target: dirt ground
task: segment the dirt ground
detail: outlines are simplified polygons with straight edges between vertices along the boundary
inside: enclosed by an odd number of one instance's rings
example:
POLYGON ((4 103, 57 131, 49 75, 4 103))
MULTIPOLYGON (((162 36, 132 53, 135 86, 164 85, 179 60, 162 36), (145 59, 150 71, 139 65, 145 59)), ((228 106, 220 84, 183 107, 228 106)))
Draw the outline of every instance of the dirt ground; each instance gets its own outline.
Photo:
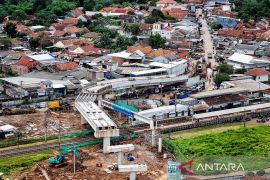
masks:
MULTIPOLYGON (((30 169, 23 172, 14 176, 12 179, 20 180, 27 179, 38 179, 40 180, 45 179, 44 175, 38 166, 41 166, 47 173, 50 179, 65 180, 67 179, 78 180, 116 180, 128 179, 129 175, 128 173, 121 173, 116 170, 111 171, 111 173, 107 173, 105 170, 113 163, 117 163, 117 154, 109 153, 111 154, 104 154, 100 151, 102 147, 99 145, 91 146, 80 149, 80 154, 76 161, 77 170, 75 176, 73 173, 73 154, 69 153, 65 158, 65 162, 67 162, 67 165, 63 167, 58 167, 58 168, 50 166, 46 160, 41 162, 30 169), (102 167, 96 167, 96 163, 102 163, 102 167)), ((146 164, 148 167, 148 172, 143 172, 137 173, 137 179, 140 180, 158 180, 156 179, 165 180, 166 178, 166 167, 167 161, 172 159, 168 158, 164 159, 161 155, 157 155, 156 150, 150 148, 138 142, 138 139, 129 141, 129 143, 136 144, 135 149, 132 153, 136 160, 128 163, 126 153, 125 157, 124 164, 146 164)))
MULTIPOLYGON (((46 109, 37 109, 37 112, 32 114, 10 115, 12 116, 0 116, 0 122, 4 124, 8 124, 12 125, 16 127, 25 135, 26 135, 30 137, 44 135, 45 130, 44 126, 46 109)), ((54 113, 49 113, 49 114, 46 119, 47 119, 48 123, 48 134, 51 134, 58 133, 59 125, 59 120, 61 120, 61 131, 63 134, 68 133, 70 133, 84 129, 80 122, 80 118, 79 114, 74 112, 74 111, 67 112, 61 111, 57 111, 54 113)))

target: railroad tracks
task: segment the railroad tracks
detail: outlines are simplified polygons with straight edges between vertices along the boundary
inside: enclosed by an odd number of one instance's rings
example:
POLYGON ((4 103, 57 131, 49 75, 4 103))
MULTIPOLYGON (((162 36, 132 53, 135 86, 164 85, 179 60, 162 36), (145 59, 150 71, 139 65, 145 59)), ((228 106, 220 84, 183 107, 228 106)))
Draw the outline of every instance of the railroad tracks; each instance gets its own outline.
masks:
MULTIPOLYGON (((23 147, 13 148, 5 150, 0 150, 0 158, 10 157, 19 155, 26 154, 43 151, 48 150, 56 149, 59 148, 59 142, 50 142, 52 143, 48 143, 37 145, 27 146, 23 147)), ((94 138, 90 137, 86 138, 78 138, 70 140, 63 141, 61 142, 61 146, 66 145, 73 145, 94 140, 94 138)))

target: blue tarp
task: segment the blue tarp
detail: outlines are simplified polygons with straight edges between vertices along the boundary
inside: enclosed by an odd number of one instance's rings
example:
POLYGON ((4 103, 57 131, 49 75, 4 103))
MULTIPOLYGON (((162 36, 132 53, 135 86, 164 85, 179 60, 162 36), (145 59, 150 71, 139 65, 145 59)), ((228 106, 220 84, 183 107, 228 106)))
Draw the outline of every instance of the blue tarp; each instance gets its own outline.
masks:
POLYGON ((235 28, 237 24, 236 20, 227 18, 218 17, 216 20, 217 24, 221 24, 223 27, 228 28, 235 28))

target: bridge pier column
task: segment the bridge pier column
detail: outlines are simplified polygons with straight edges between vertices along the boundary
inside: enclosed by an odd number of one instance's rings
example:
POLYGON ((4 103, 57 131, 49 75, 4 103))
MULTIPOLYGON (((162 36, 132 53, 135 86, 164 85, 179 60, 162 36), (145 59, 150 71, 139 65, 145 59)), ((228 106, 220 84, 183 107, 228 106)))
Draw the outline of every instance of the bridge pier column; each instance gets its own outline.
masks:
POLYGON ((103 153, 108 153, 109 151, 108 152, 108 148, 110 145, 110 137, 104 137, 103 140, 103 153))
POLYGON ((87 124, 87 122, 83 116, 81 114, 81 123, 82 125, 87 124))
POLYGON ((121 152, 118 152, 118 165, 122 165, 123 163, 124 156, 123 152, 119 151, 121 152))
POLYGON ((130 172, 130 178, 128 179, 132 180, 136 180, 136 172, 130 172))
POLYGON ((102 108, 102 104, 101 100, 98 100, 98 105, 101 109, 102 108))
POLYGON ((152 139, 151 137, 152 141, 152 146, 156 146, 156 137, 155 139, 156 134, 156 130, 154 129, 150 130, 152 131, 152 139))

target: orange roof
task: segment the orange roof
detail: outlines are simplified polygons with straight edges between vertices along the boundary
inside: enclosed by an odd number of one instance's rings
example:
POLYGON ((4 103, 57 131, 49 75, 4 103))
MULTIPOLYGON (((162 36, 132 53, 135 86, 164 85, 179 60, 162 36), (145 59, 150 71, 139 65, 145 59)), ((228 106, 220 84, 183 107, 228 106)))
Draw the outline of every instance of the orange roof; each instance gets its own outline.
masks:
POLYGON ((132 53, 138 50, 140 50, 142 53, 147 54, 151 53, 153 50, 149 47, 145 47, 141 45, 136 45, 138 46, 129 46, 127 50, 127 51, 132 53))
POLYGON ((67 33, 79 33, 80 32, 80 28, 78 28, 75 26, 68 26, 70 27, 66 27, 65 30, 67 33))
POLYGON ((74 24, 74 25, 78 23, 78 19, 74 18, 65 18, 63 22, 65 24, 74 24))
POLYGON ((105 12, 110 13, 108 12, 113 13, 121 13, 126 14, 130 11, 132 11, 134 10, 130 7, 123 8, 111 7, 105 7, 101 9, 100 12, 105 12))
POLYGON ((173 28, 169 26, 166 27, 162 30, 169 31, 173 31, 173 28))
POLYGON ((156 50, 152 52, 149 54, 148 53, 148 57, 151 57, 152 58, 167 54, 174 53, 176 52, 172 50, 169 50, 159 49, 157 50, 156 50))
POLYGON ((188 50, 184 50, 178 54, 180 58, 186 59, 189 53, 189 51, 188 50))
POLYGON ((155 3, 157 4, 176 4, 176 1, 172 0, 161 0, 157 2, 155 3))
POLYGON ((56 36, 64 36, 66 32, 62 31, 60 31, 56 30, 53 35, 56 36))
POLYGON ((267 70, 260 68, 254 68, 256 69, 252 69, 246 72, 247 75, 255 76, 268 75, 269 75, 269 72, 267 70))
POLYGON ((57 63, 56 68, 60 71, 64 71, 76 69, 78 66, 79 65, 75 62, 66 62, 68 63, 58 64, 57 63))
POLYGON ((16 63, 14 64, 19 65, 20 65, 28 67, 30 69, 34 68, 35 67, 40 64, 39 62, 32 59, 28 57, 24 57, 22 58, 16 63))
POLYGON ((141 31, 146 30, 152 30, 153 25, 151 24, 143 24, 139 26, 139 28, 141 31))

